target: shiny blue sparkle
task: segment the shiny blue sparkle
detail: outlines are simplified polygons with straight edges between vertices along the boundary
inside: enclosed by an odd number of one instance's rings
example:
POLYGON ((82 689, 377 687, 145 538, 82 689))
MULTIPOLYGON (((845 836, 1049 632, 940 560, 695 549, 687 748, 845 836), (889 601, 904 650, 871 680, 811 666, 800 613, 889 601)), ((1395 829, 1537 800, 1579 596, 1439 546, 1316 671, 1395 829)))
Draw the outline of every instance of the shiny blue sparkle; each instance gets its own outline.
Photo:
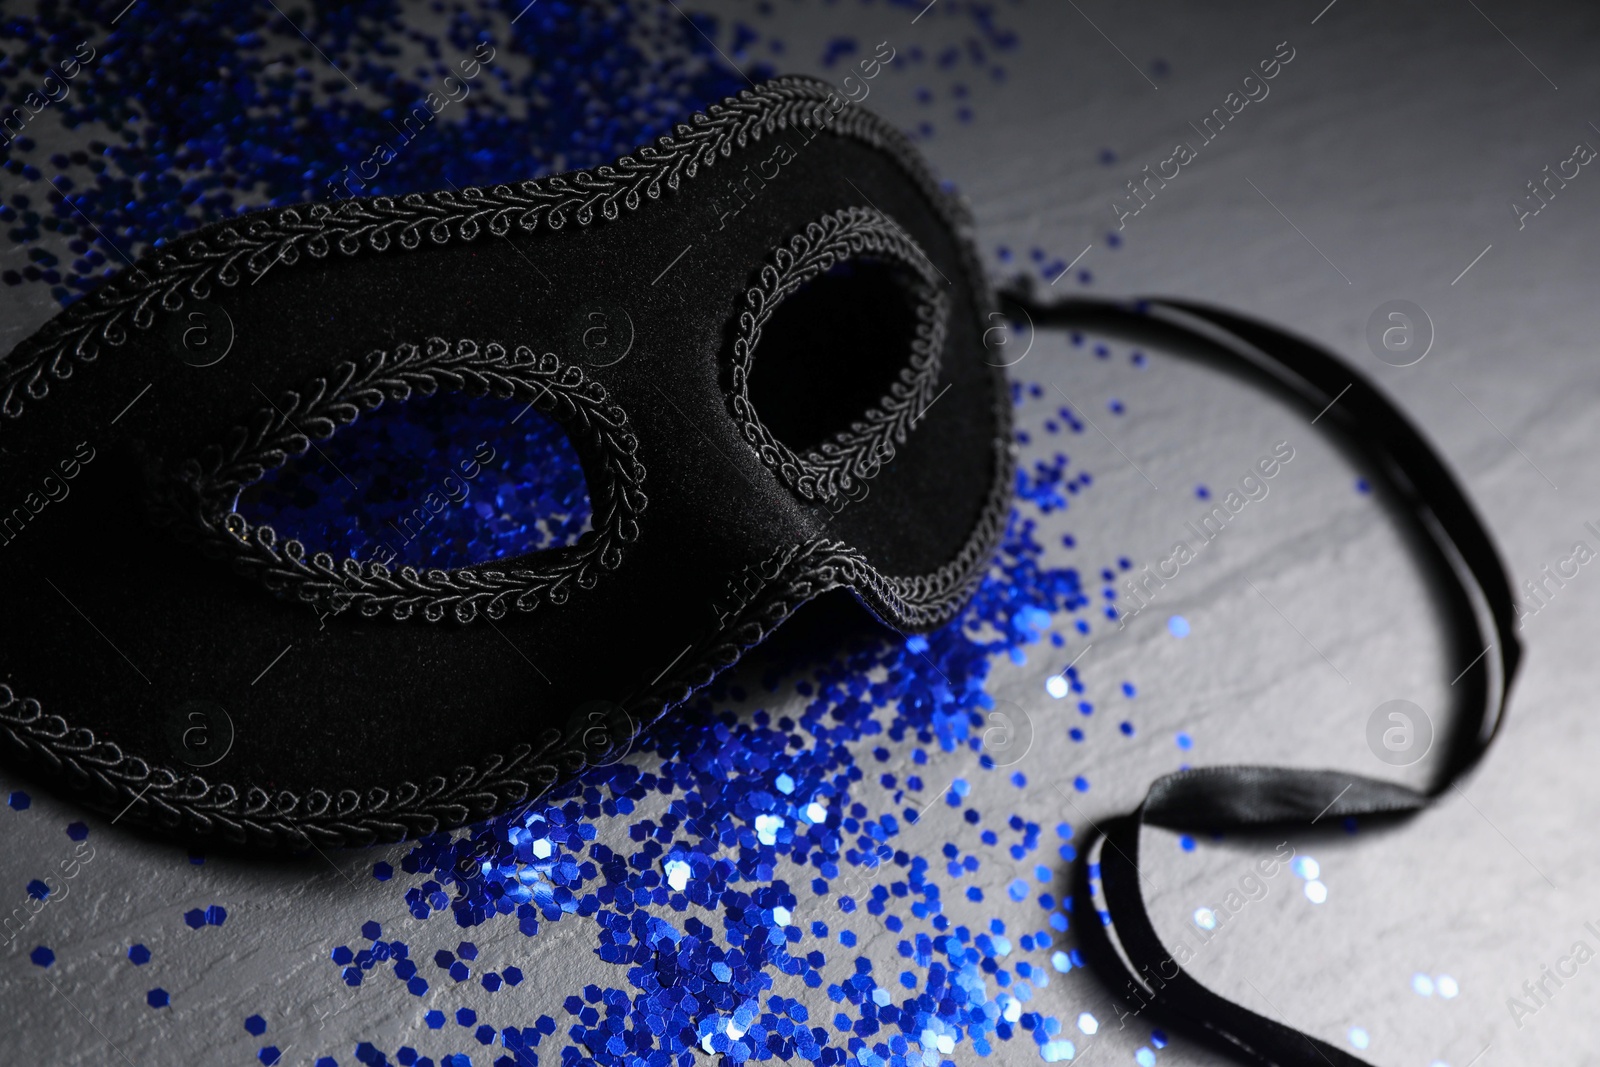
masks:
POLYGON ((591 507, 581 466, 563 428, 524 402, 444 394, 385 405, 339 430, 333 437, 271 472, 242 492, 236 509, 253 523, 269 525, 282 537, 297 537, 311 550, 388 565, 451 568, 574 543, 590 528, 591 507))

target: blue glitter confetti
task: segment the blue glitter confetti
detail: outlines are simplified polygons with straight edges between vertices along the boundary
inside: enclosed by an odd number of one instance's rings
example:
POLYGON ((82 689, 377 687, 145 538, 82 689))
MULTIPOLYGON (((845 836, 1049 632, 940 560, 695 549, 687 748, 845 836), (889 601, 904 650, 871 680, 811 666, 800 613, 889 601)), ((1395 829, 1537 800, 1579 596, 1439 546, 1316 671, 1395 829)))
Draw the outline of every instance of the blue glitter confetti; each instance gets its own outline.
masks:
POLYGON ((560 425, 520 401, 446 394, 386 405, 340 430, 329 441, 272 471, 242 492, 236 509, 254 523, 270 525, 280 536, 300 538, 312 550, 394 566, 452 568, 549 547, 570 545, 591 528, 591 504, 575 451, 560 425))
MULTIPOLYGON (((5 168, 28 183, 48 180, 38 164, 23 161, 35 148, 33 125, 75 126, 92 117, 97 123, 80 148, 45 159, 56 189, 11 193, 0 212, 16 245, 31 245, 28 266, 0 272, 6 285, 43 284, 59 304, 69 304, 113 269, 169 235, 254 207, 330 198, 339 179, 350 192, 384 195, 509 182, 606 161, 666 133, 694 109, 746 86, 739 74, 705 58, 715 53, 696 27, 663 6, 572 4, 536 12, 512 25, 498 7, 479 2, 453 10, 446 40, 429 40, 429 63, 400 70, 393 41, 413 36, 399 8, 371 4, 307 23, 315 46, 271 6, 230 0, 178 20, 143 4, 123 12, 109 32, 94 5, 77 0, 0 24, 7 53, 59 63, 79 40, 92 45, 68 104, 48 108, 12 143, 5 168), (470 94, 448 105, 450 113, 413 134, 397 133, 390 105, 369 103, 372 94, 410 108, 472 56, 481 61, 470 94), (365 85, 365 94, 333 76, 328 61, 365 85), (381 166, 375 146, 392 144, 381 166)), ((0 92, 20 101, 37 77, 30 63, 0 65, 0 92)), ((756 79, 772 75, 770 66, 755 62, 748 71, 756 79)))
MULTIPOLYGON (((743 719, 713 710, 728 697, 725 682, 682 710, 676 729, 643 739, 662 762, 650 773, 628 764, 595 770, 518 816, 492 820, 463 835, 436 835, 420 842, 399 864, 411 880, 405 901, 418 919, 445 911, 462 929, 512 916, 527 936, 576 914, 596 924, 598 959, 629 967, 628 987, 593 985, 567 1002, 569 1040, 600 1063, 632 1063, 658 1051, 677 1056, 692 1046, 740 1060, 789 1054, 815 1062, 838 1062, 833 1050, 856 1049, 863 1062, 922 1063, 920 1048, 941 1058, 962 1041, 986 1050, 1017 1036, 1023 996, 1076 963, 1029 939, 1038 961, 996 966, 1017 951, 998 920, 976 937, 949 926, 927 860, 897 852, 887 843, 918 810, 872 814, 855 796, 839 743, 875 734, 975 752, 984 725, 982 683, 994 654, 1038 639, 1054 614, 1087 606, 1075 573, 1041 568, 1030 520, 1018 518, 1006 538, 1007 580, 986 581, 963 618, 937 634, 853 655, 803 680, 815 697, 799 720, 775 724, 765 711, 743 719), (791 920, 800 898, 770 872, 778 855, 813 867, 816 893, 833 895, 834 880, 849 887, 835 896, 837 914, 872 917, 890 930, 922 926, 901 951, 918 966, 892 975, 898 996, 872 979, 873 960, 857 956, 852 981, 828 987, 833 1000, 856 1009, 834 1020, 835 1029, 791 1027, 798 1004, 759 994, 781 970, 818 989, 832 931, 818 919, 808 924, 816 949, 789 948, 806 935, 791 920), (596 841, 596 820, 653 792, 676 796, 669 820, 645 819, 633 824, 631 856, 596 841), (690 909, 722 907, 725 942, 690 909), (871 871, 892 864, 859 889, 845 881, 848 868, 871 871), (827 744, 789 744, 796 731, 806 731, 827 744), (1001 636, 981 641, 972 635, 982 622, 1001 636), (864 675, 876 664, 885 682, 868 684, 864 675), (887 1027, 896 1040, 864 1044, 887 1027), (959 992, 955 1011, 939 1007, 959 992)), ((1009 845, 992 829, 980 835, 1018 860, 1039 846, 1040 828, 1012 815, 1009 845)), ((960 810, 972 783, 958 774, 937 798, 960 810)), ((1049 893, 1039 896, 1053 930, 1067 928, 1049 893)), ((455 966, 469 942, 436 951, 441 966, 455 966)), ((1030 897, 1026 881, 1016 878, 1005 894, 1019 904, 1030 897)), ((858 944, 856 930, 842 929, 833 940, 846 951, 858 944)), ((1040 1015, 1033 1030, 1049 1035, 1061 1022, 1040 1015)), ((462 1027, 478 1025, 478 1014, 457 1010, 462 1027)), ((984 901, 979 886, 960 890, 972 902, 984 901)), ((976 856, 959 863, 962 874, 979 869, 976 856)), ((423 1021, 436 1029, 447 1017, 429 1013, 423 1021)), ((964 808, 963 820, 981 824, 981 813, 964 808)), ((1040 865, 1035 875, 1048 883, 1051 869, 1040 865)))

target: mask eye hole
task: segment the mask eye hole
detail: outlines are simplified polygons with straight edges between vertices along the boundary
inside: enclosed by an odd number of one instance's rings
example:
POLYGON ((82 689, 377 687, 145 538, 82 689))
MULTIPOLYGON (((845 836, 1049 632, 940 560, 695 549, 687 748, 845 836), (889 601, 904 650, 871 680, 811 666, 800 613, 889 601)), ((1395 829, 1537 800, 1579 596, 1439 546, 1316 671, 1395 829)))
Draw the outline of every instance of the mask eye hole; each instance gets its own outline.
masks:
POLYGON ((900 264, 874 259, 858 258, 842 261, 785 295, 761 330, 761 338, 751 366, 748 388, 751 403, 772 435, 795 452, 805 453, 845 431, 886 396, 906 363, 907 348, 917 329, 915 277, 900 264))
POLYGON ((389 566, 452 569, 574 544, 591 529, 592 508, 586 481, 575 450, 561 425, 521 401, 444 393, 381 406, 242 489, 235 509, 253 525, 270 525, 280 537, 300 539, 309 552, 327 552, 337 558, 392 560, 389 566))

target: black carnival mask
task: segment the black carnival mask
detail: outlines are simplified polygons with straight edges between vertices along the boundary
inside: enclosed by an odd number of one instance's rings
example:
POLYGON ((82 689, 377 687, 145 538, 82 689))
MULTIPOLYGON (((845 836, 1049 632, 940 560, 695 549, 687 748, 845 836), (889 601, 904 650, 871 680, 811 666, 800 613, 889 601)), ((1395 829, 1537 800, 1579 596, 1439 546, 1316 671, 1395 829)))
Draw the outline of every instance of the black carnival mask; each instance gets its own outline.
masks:
MULTIPOLYGON (((1013 466, 1007 385, 983 346, 997 314, 956 207, 893 128, 814 81, 784 78, 711 108, 657 143, 599 169, 497 187, 266 210, 172 241, 62 313, 0 362, 0 577, 7 598, 0 727, 5 757, 129 822, 188 836, 283 849, 389 840, 464 824, 537 797, 560 779, 608 760, 815 596, 846 588, 891 628, 926 631, 951 619, 982 574, 1007 514, 1013 466), (444 405, 446 416, 405 422, 366 447, 382 459, 409 441, 426 468, 396 511, 392 486, 356 483, 327 452, 387 419, 444 405), (499 550, 426 566, 405 555, 470 506, 499 550), (390 508, 379 532, 356 548, 306 518, 343 481, 353 514, 390 508), (543 485, 538 473, 565 470, 587 485, 587 510, 577 523, 570 489, 543 485), (505 500, 523 490, 554 502, 535 523, 505 500), (504 419, 452 416, 477 403, 501 403, 504 419)), ((1520 657, 1515 604, 1492 538, 1442 459, 1386 396, 1333 353, 1249 317, 1178 300, 1033 302, 1019 290, 1009 307, 1032 327, 1119 331, 1258 375, 1360 454, 1415 526, 1450 621, 1458 713, 1433 782, 1422 788, 1338 770, 1252 766, 1189 767, 1156 780, 1135 812, 1090 825, 1073 875, 1074 899, 1104 910, 1076 929, 1083 955, 1119 995, 1252 1063, 1360 1066, 1354 1054, 1229 1001, 1184 972, 1147 915, 1137 860, 1143 827, 1242 833, 1416 813, 1475 768, 1498 733, 1520 657)))
POLYGON ((8 622, 0 716, 19 761, 128 823, 235 843, 293 848, 401 838, 473 821, 532 798, 590 763, 603 762, 819 593, 847 587, 889 627, 921 632, 951 619, 979 577, 1004 523, 1013 478, 1004 374, 983 359, 982 334, 991 301, 957 206, 894 128, 812 81, 789 77, 740 94, 612 165, 513 185, 262 210, 173 240, 56 317, 5 359, 1 381, 0 562, 8 622), (448 506, 478 506, 491 473, 524 458, 477 438, 435 441, 438 469, 401 517, 353 554, 262 519, 253 488, 294 464, 366 493, 327 452, 360 422, 451 399, 502 401, 505 421, 552 419, 576 454, 590 502, 589 529, 570 543, 452 566, 407 565, 396 552, 448 506))

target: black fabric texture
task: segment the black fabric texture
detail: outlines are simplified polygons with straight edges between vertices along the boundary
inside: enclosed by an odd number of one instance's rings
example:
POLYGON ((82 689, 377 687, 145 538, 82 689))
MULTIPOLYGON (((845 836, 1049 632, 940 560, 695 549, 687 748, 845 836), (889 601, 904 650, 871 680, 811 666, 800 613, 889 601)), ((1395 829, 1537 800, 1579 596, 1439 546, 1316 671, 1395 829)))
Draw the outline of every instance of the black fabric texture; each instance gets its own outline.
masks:
MULTIPOLYGON (((17 507, 75 449, 92 450, 64 498, 22 518, 0 551, 9 622, 0 706, 4 759, 133 825, 260 848, 350 845, 433 832, 523 804, 584 767, 617 759, 637 734, 709 681, 808 599, 842 587, 895 630, 923 632, 953 617, 980 576, 1006 519, 1011 477, 1009 398, 1002 372, 982 360, 981 323, 992 299, 970 246, 964 216, 893 128, 807 79, 781 79, 727 101, 610 168, 490 189, 275 209, 208 227, 152 254, 50 322, 0 364, 0 502, 17 507), (234 523, 230 493, 379 404, 421 403, 440 390, 524 400, 563 423, 584 466, 596 527, 579 545, 434 575, 341 565, 234 523), (899 392, 871 397, 884 413, 871 445, 838 443, 828 476, 808 481, 739 416, 734 348, 773 271, 833 242, 847 263, 891 266, 905 302, 932 317, 892 316, 901 348, 859 375, 899 392), (226 759, 202 769, 177 758, 171 724, 195 700, 224 708, 236 735, 226 759), (232 321, 234 348, 212 367, 184 362, 173 326, 197 308, 232 321), (627 357, 603 366, 574 339, 591 308, 624 308, 634 339, 627 357), (911 370, 912 324, 938 330, 931 375, 911 370)), ((835 336, 880 336, 884 292, 865 300, 831 299, 835 336)), ((864 395, 847 351, 817 358, 852 402, 864 395)), ((804 348, 773 343, 784 360, 805 360, 804 348)))

